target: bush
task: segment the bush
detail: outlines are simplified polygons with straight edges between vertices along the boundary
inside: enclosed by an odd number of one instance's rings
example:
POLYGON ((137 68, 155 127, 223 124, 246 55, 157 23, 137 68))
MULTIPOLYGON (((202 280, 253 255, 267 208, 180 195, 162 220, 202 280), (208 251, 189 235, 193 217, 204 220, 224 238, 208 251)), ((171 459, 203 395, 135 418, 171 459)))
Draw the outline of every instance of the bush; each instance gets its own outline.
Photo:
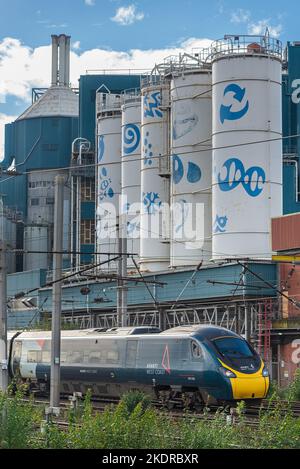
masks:
POLYGON ((22 399, 24 390, 19 389, 14 397, 0 395, 0 448, 66 448, 77 449, 152 448, 159 449, 164 448, 177 449, 188 448, 193 449, 212 448, 300 448, 300 419, 292 417, 290 404, 283 401, 274 392, 270 402, 270 407, 262 412, 255 428, 246 424, 248 418, 244 416, 245 404, 240 402, 237 411, 239 423, 228 426, 226 412, 205 413, 200 420, 197 416, 191 418, 191 414, 175 420, 151 407, 149 398, 141 393, 133 392, 126 394, 116 407, 109 405, 103 413, 95 413, 92 407, 90 392, 86 397, 83 407, 77 411, 70 410, 68 414, 69 423, 68 427, 60 428, 54 421, 46 425, 44 433, 40 433, 40 425, 44 419, 43 408, 36 408, 31 401, 25 403, 22 399))
POLYGON ((36 408, 31 401, 30 401, 25 404, 21 401, 24 396, 24 389, 18 389, 14 397, 0 394, 0 448, 20 449, 29 447, 30 446, 39 426, 42 414, 41 410, 36 408))

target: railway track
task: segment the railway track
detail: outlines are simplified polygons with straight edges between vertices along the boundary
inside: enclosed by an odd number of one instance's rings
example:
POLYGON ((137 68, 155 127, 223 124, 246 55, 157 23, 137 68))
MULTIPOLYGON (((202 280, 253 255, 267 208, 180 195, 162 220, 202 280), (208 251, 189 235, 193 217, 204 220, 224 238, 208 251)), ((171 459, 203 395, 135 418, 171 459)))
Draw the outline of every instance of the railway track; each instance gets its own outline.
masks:
MULTIPOLYGON (((153 401, 152 404, 161 411, 163 415, 171 418, 180 420, 185 418, 198 420, 205 419, 211 420, 215 418, 217 412, 224 412, 224 417, 228 422, 237 423, 243 421, 244 424, 255 426, 257 425, 259 417, 269 412, 276 412, 283 416, 289 411, 294 418, 300 418, 300 401, 293 401, 281 400, 275 402, 267 399, 263 399, 260 405, 246 405, 242 411, 242 421, 235 408, 226 408, 214 406, 210 406, 199 411, 193 410, 188 410, 178 407, 174 409, 169 409, 159 401, 153 401)), ((68 396, 61 399, 60 407, 62 416, 72 409, 81 408, 84 402, 82 398, 75 398, 68 396)), ((104 412, 108 406, 115 406, 119 403, 119 399, 95 398, 91 402, 94 413, 100 412, 104 412)), ((47 398, 35 397, 33 398, 23 398, 22 401, 27 402, 30 400, 34 406, 44 407, 45 408, 49 406, 49 401, 47 398)))

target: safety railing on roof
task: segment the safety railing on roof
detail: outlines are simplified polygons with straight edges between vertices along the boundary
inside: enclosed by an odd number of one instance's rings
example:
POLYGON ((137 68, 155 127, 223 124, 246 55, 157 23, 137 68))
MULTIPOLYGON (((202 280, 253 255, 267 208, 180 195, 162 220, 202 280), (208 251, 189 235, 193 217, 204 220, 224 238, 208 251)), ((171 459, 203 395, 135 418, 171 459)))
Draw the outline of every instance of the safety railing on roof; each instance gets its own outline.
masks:
POLYGON ((213 42, 211 46, 209 59, 212 61, 220 57, 235 55, 260 55, 273 57, 282 59, 282 44, 280 40, 276 38, 270 37, 267 32, 264 36, 246 35, 227 35, 222 39, 213 42))

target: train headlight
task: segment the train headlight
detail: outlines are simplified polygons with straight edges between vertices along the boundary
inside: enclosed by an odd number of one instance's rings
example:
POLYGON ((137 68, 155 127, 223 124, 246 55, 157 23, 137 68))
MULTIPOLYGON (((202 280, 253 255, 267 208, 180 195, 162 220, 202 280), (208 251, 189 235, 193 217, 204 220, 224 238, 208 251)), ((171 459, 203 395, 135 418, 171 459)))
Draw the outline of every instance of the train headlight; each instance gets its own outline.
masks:
POLYGON ((224 367, 220 367, 220 371, 225 377, 230 378, 236 378, 235 372, 234 374, 231 370, 230 370, 224 367))
POLYGON ((265 366, 262 371, 262 376, 265 377, 269 377, 269 372, 267 368, 265 366))

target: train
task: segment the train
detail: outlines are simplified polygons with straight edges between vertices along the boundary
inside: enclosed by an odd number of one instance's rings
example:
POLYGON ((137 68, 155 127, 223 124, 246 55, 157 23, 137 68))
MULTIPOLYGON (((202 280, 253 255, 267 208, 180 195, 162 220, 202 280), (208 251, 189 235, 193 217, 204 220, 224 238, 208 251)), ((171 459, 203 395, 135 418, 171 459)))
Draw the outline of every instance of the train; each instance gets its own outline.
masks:
MULTIPOLYGON (((208 325, 193 325, 191 326, 180 326, 161 332, 157 327, 131 327, 123 328, 62 331, 60 364, 61 368, 61 393, 65 394, 80 393, 85 394, 89 389, 93 396, 111 398, 121 398, 123 394, 130 390, 141 390, 171 408, 179 402, 192 407, 214 404, 218 405, 233 404, 239 401, 256 402, 266 397, 270 383, 269 373, 263 361, 256 351, 245 339, 234 332, 218 326, 208 325)), ((11 379, 15 382, 27 383, 32 388, 47 394, 50 390, 51 332, 31 331, 12 334, 9 339, 9 371, 11 379)))

